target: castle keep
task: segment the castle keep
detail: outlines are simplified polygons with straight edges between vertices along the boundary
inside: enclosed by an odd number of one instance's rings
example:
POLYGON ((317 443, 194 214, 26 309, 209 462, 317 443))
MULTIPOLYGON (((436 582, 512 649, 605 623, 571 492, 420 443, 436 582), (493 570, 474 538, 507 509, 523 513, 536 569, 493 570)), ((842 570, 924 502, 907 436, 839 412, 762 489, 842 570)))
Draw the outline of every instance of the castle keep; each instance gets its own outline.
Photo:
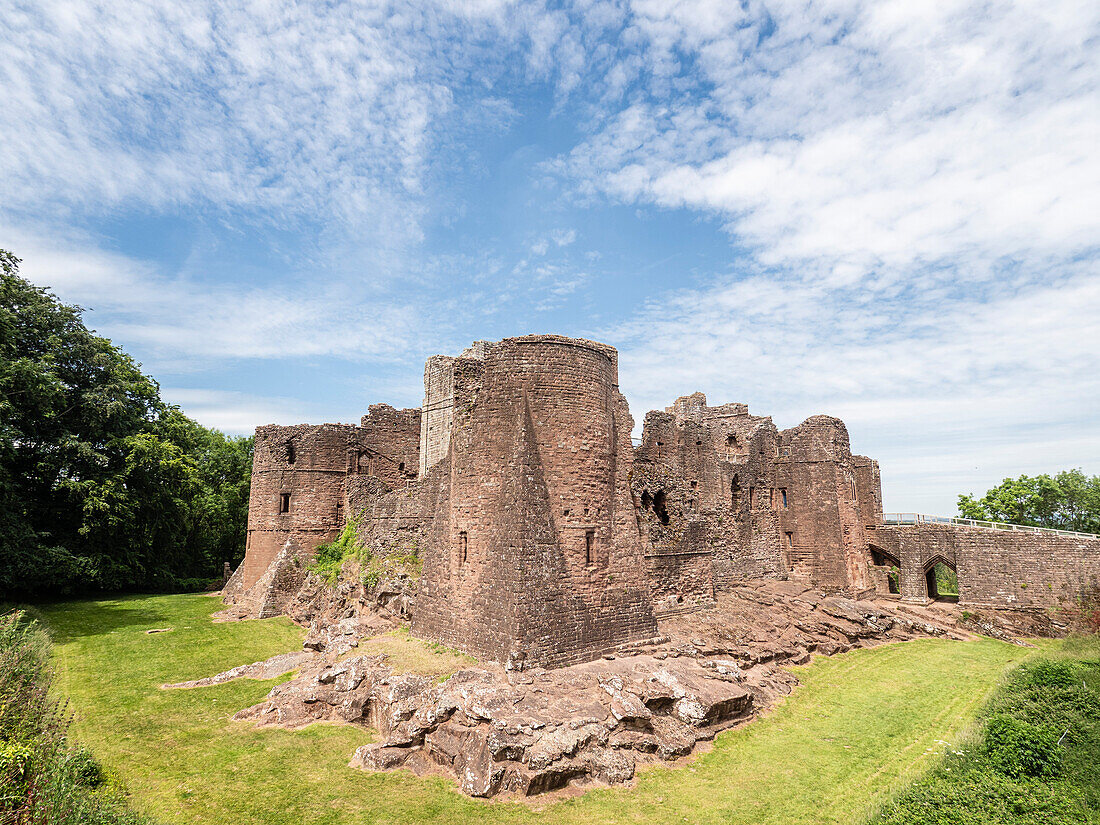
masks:
POLYGON ((424 562, 411 617, 413 633, 509 666, 557 666, 590 660, 623 644, 656 636, 656 618, 710 606, 721 592, 749 578, 795 579, 824 590, 857 596, 873 593, 918 601, 936 597, 932 567, 942 563, 958 571, 960 604, 997 608, 1049 608, 1069 603, 1100 574, 1100 539, 1054 532, 1014 532, 947 523, 885 523, 877 462, 851 453, 847 431, 841 420, 819 414, 786 431, 739 403, 710 407, 701 392, 679 399, 665 411, 646 414, 640 446, 631 443, 633 420, 618 386, 617 352, 605 344, 556 336, 529 336, 475 344, 457 357, 435 356, 425 366, 423 408, 404 410, 374 404, 359 425, 267 426, 257 428, 245 558, 225 588, 225 598, 256 616, 277 615, 300 584, 317 545, 331 540, 354 518, 361 539, 375 554, 415 554, 424 562))

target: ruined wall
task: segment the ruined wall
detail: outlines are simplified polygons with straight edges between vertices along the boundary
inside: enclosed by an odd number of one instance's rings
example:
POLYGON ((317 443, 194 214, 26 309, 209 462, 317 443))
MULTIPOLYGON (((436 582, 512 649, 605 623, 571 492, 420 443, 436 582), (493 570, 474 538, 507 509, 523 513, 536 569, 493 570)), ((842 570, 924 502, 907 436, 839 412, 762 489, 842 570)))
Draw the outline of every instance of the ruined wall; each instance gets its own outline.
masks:
POLYGON ((406 409, 398 410, 387 404, 375 404, 370 406, 368 415, 362 417, 360 426, 354 437, 356 442, 348 448, 355 453, 354 457, 349 453, 348 473, 374 476, 392 488, 402 487, 417 477, 420 461, 421 409, 406 409))
POLYGON ((424 394, 420 437, 420 452, 419 475, 424 478, 432 468, 446 457, 450 447, 456 392, 460 403, 470 397, 471 389, 464 377, 468 379, 471 372, 480 374, 480 367, 475 362, 483 361, 492 343, 478 340, 456 358, 442 355, 431 356, 426 363, 424 373, 424 394))
POLYGON ((903 598, 922 600, 928 597, 927 572, 939 560, 956 570, 959 586, 959 603, 965 606, 1027 609, 1068 606, 1090 582, 1100 581, 1100 539, 1087 539, 1042 532, 1035 533, 975 528, 958 525, 921 523, 917 525, 881 526, 874 531, 872 540, 901 561, 900 591, 903 598))
POLYGON ((685 601, 705 599, 708 582, 699 572, 704 563, 696 554, 711 556, 710 586, 714 589, 728 587, 747 578, 786 575, 772 493, 775 488, 775 428, 770 418, 750 415, 745 404, 728 404, 709 408, 702 392, 678 399, 671 408, 646 415, 641 444, 636 451, 632 487, 647 542, 646 556, 661 556, 661 565, 651 564, 651 584, 656 598, 667 600, 667 594, 679 592, 685 601))
POLYGON ((555 665, 584 660, 626 641, 655 633, 635 513, 629 491, 631 418, 617 386, 617 356, 612 347, 553 335, 506 339, 485 349, 484 359, 457 359, 451 437, 438 510, 431 529, 413 622, 413 631, 491 660, 555 665))
MULTIPOLYGON (((650 553, 706 551, 712 555, 712 581, 716 590, 730 587, 748 578, 794 576, 821 587, 859 592, 871 588, 866 530, 881 521, 881 494, 877 462, 850 453, 847 431, 840 420, 816 415, 797 427, 779 433, 769 417, 751 416, 743 403, 709 407, 702 392, 678 399, 672 408, 646 415, 642 443, 636 451, 633 487, 650 553), (656 496, 661 499, 662 521, 654 517, 656 496)), ((654 591, 658 595, 672 588, 666 581, 680 578, 667 560, 659 570, 653 567, 654 591)), ((685 571, 685 581, 699 580, 689 571, 685 571)), ((696 564, 687 555, 683 564, 696 564)))
POLYGON ((316 546, 335 537, 342 526, 343 485, 347 470, 349 445, 356 444, 356 427, 352 425, 327 424, 286 426, 271 425, 256 428, 245 555, 240 580, 241 589, 246 591, 258 581, 278 554, 288 546, 303 559, 311 557, 316 546))
POLYGON ((250 608, 253 615, 275 615, 304 576, 306 566, 319 545, 332 540, 342 530, 348 514, 354 515, 369 505, 364 490, 369 490, 372 497, 396 487, 402 489, 414 478, 419 461, 420 410, 400 410, 381 404, 372 406, 360 426, 338 424, 282 426, 272 425, 256 428, 245 557, 224 590, 224 600, 250 608))
POLYGON ((786 507, 782 510, 781 526, 793 573, 807 577, 816 586, 849 590, 857 592, 872 588, 867 566, 868 543, 865 524, 877 521, 878 498, 860 504, 859 479, 861 475, 868 493, 874 492, 878 468, 869 459, 851 455, 847 430, 839 419, 820 415, 810 417, 797 427, 783 431, 780 435, 777 482, 786 492, 786 507))

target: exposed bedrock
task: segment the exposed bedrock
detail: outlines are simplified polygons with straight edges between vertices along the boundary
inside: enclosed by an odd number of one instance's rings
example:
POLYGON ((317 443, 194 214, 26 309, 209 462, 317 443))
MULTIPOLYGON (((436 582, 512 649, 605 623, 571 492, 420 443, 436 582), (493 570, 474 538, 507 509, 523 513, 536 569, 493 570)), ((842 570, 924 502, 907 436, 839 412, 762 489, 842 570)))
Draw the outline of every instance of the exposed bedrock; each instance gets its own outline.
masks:
MULTIPOLYGON (((785 582, 763 582, 724 594, 712 609, 663 620, 657 637, 628 645, 595 661, 554 669, 510 670, 497 665, 462 669, 442 682, 422 675, 395 671, 384 655, 349 655, 354 634, 334 645, 317 647, 315 634, 306 640, 314 655, 299 660, 299 676, 274 688, 264 702, 235 715, 258 725, 296 728, 319 721, 354 724, 377 730, 377 740, 356 750, 351 766, 371 770, 409 769, 417 773, 441 772, 452 776, 465 794, 482 797, 505 793, 529 796, 576 784, 629 782, 639 765, 684 758, 717 733, 743 723, 787 693, 798 681, 786 665, 804 663, 815 653, 828 655, 868 645, 923 636, 961 636, 947 616, 904 606, 831 597, 785 582)), ((271 672, 260 663, 222 675, 247 676, 271 672)), ((333 591, 324 610, 344 603, 333 591)), ((343 620, 364 629, 368 624, 351 615, 343 620)))

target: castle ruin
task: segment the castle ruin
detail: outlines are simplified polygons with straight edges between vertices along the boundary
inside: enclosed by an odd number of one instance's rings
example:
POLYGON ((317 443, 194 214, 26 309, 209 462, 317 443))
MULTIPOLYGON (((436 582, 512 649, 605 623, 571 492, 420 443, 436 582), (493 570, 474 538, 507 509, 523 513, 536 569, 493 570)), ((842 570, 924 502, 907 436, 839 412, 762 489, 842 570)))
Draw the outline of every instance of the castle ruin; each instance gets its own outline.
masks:
POLYGON ((1100 577, 1100 538, 1049 531, 1012 531, 925 520, 889 524, 883 515, 878 464, 853 453, 842 421, 819 414, 786 431, 739 403, 711 407, 701 392, 678 399, 671 408, 646 414, 640 446, 631 444, 633 420, 618 386, 617 352, 609 345, 545 334, 476 343, 457 357, 435 356, 425 366, 423 407, 404 410, 374 404, 359 425, 260 426, 256 438, 245 557, 225 588, 225 599, 257 617, 279 614, 305 577, 306 562, 352 518, 365 545, 377 554, 414 553, 424 562, 411 617, 413 634, 513 667, 567 665, 597 658, 621 645, 655 636, 658 618, 708 607, 728 589, 748 579, 788 579, 858 598, 872 593, 921 603, 937 597, 931 569, 943 563, 958 573, 960 605, 988 608, 1042 610, 1070 605, 1081 589, 1100 577))

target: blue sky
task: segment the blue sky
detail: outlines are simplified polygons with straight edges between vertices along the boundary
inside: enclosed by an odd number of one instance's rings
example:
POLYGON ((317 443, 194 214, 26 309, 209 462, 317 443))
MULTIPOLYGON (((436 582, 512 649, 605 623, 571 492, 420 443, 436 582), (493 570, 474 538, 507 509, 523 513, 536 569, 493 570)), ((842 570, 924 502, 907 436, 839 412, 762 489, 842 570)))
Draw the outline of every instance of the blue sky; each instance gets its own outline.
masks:
POLYGON ((843 417, 856 450, 881 460, 886 508, 953 514, 956 493, 982 491, 1006 476, 1076 467, 1100 473, 1100 41, 1100 6, 1093 2, 615 2, 217 3, 37 2, 0 7, 0 49, 0 244, 23 258, 23 275, 88 309, 87 322, 135 355, 173 401, 203 423, 238 433, 269 422, 356 420, 371 402, 419 405, 423 359, 477 340, 543 331, 593 337, 620 348, 621 384, 636 419, 698 389, 714 403, 741 401, 787 428, 818 412, 843 417))

